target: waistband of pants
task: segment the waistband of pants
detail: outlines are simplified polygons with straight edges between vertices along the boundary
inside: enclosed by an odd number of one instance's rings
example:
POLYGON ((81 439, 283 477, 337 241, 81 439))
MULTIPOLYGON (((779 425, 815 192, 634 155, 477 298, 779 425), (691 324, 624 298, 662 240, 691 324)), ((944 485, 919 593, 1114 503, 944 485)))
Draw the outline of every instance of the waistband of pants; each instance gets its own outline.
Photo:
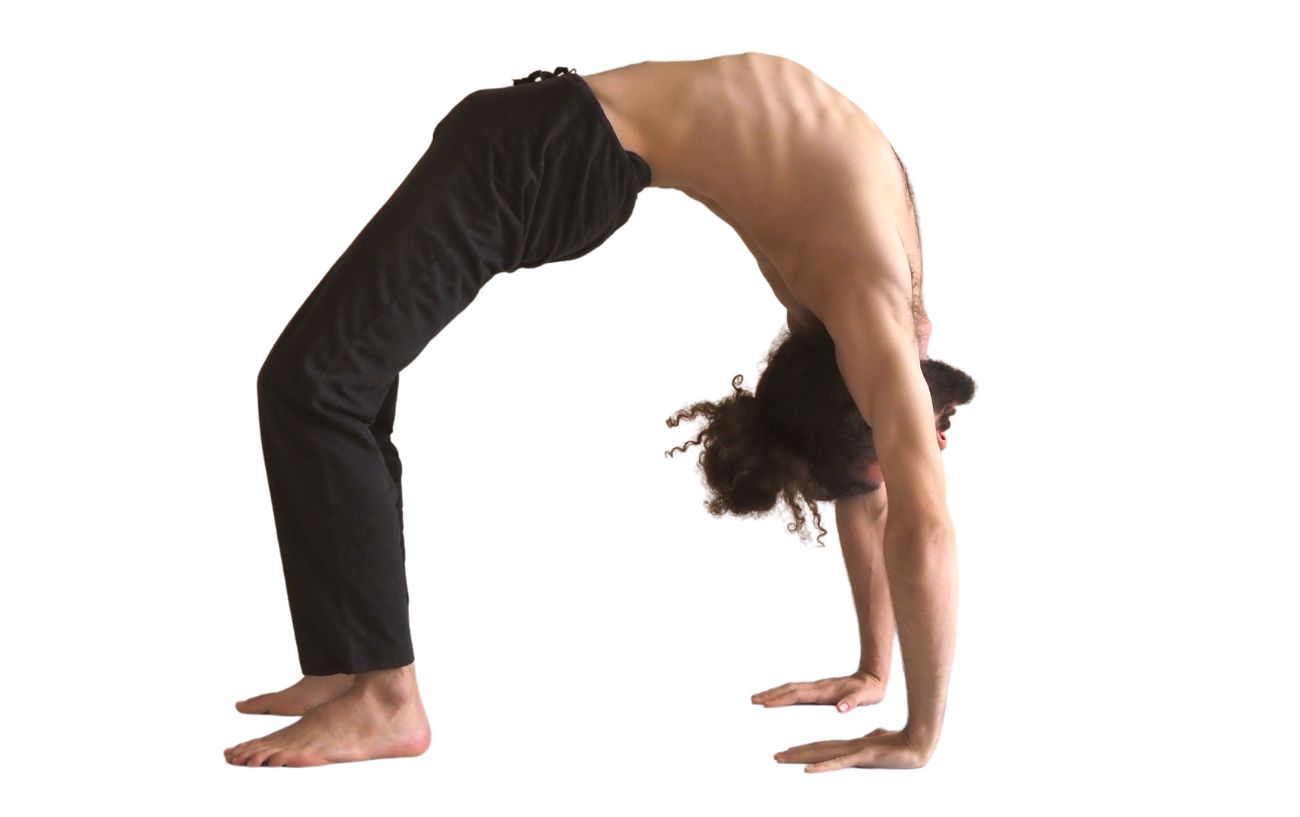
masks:
POLYGON ((513 79, 512 84, 516 86, 563 77, 572 77, 594 108, 600 120, 611 137, 623 150, 633 165, 635 174, 637 192, 649 185, 652 175, 651 168, 644 158, 635 152, 623 147, 603 107, 593 90, 582 76, 575 69, 563 66, 558 66, 552 71, 541 69, 533 71, 525 77, 513 79))

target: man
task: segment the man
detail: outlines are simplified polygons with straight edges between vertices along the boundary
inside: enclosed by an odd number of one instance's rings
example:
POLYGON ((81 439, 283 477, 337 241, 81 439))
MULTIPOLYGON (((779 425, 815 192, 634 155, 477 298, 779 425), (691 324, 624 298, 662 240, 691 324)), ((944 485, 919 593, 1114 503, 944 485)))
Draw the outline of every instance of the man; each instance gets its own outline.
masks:
MULTIPOLYGON (((429 150, 299 309, 272 350, 258 378, 263 442, 303 679, 285 690, 241 701, 239 711, 303 715, 287 728, 225 750, 228 762, 244 765, 302 765, 422 754, 430 743, 429 729, 416 684, 407 623, 401 528, 400 462, 390 438, 398 374, 494 274, 578 257, 597 247, 630 217, 637 193, 646 186, 678 190, 702 203, 737 231, 782 305, 792 332, 825 331, 833 338, 835 361, 857 408, 874 433, 878 480, 888 473, 891 498, 882 548, 908 681, 909 717, 904 729, 796 747, 776 757, 817 771, 852 766, 914 768, 926 763, 939 739, 954 644, 956 585, 954 542, 939 454, 943 441, 920 367, 930 330, 922 305, 920 244, 909 188, 889 141, 859 108, 797 63, 767 54, 747 53, 695 61, 644 62, 582 77, 564 67, 469 95, 440 122, 429 150)), ((862 524, 880 509, 864 502, 842 506, 846 525, 862 524)), ((773 691, 767 703, 790 702, 773 691)))

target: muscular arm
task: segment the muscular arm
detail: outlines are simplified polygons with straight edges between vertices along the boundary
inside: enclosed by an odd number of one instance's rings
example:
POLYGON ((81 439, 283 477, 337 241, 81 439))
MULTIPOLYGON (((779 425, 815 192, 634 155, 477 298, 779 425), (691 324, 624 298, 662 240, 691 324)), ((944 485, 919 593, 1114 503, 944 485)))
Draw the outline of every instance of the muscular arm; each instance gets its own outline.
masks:
POLYGON ((946 506, 946 486, 935 433, 930 393, 918 365, 918 348, 911 306, 911 284, 904 255, 896 240, 869 239, 867 260, 855 259, 855 273, 804 279, 796 295, 819 317, 833 338, 838 368, 857 407, 871 428, 882 471, 890 483, 890 502, 884 537, 885 563, 906 676, 909 714, 906 729, 909 741, 923 751, 932 753, 941 729, 954 650, 957 583, 954 531, 946 506))
POLYGON ((836 501, 836 525, 857 615, 861 647, 859 671, 868 673, 879 679, 882 686, 887 685, 891 664, 895 627, 885 563, 884 536, 887 514, 887 501, 884 485, 870 494, 843 498, 836 501))

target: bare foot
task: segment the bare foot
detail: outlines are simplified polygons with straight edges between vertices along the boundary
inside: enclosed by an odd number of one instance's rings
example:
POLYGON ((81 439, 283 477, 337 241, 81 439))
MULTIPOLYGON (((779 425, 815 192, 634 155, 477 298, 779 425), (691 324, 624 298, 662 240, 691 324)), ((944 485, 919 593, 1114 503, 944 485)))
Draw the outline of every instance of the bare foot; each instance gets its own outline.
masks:
POLYGON ((302 680, 280 691, 256 696, 237 702, 234 707, 243 714, 303 715, 307 710, 337 697, 351 688, 355 676, 350 674, 336 674, 327 676, 304 676, 302 680))
POLYGON ((428 749, 431 737, 426 715, 416 687, 413 664, 400 668, 361 673, 346 692, 309 710, 300 720, 280 730, 226 749, 225 754, 228 764, 250 766, 308 766, 391 757, 418 756, 428 749))

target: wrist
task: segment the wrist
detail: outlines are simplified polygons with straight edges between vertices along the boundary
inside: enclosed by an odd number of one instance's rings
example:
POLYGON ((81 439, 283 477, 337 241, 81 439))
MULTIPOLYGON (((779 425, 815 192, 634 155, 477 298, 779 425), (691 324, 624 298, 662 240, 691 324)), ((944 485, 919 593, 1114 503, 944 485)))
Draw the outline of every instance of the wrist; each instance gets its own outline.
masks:
POLYGON ((928 759, 937 745, 939 738, 939 728, 926 725, 915 725, 909 721, 904 727, 902 731, 906 735, 908 744, 916 751, 921 753, 923 757, 928 759))
POLYGON ((888 671, 879 669, 874 665, 861 665, 853 674, 853 676, 865 680, 874 680, 879 683, 882 688, 887 685, 888 677, 888 671))

